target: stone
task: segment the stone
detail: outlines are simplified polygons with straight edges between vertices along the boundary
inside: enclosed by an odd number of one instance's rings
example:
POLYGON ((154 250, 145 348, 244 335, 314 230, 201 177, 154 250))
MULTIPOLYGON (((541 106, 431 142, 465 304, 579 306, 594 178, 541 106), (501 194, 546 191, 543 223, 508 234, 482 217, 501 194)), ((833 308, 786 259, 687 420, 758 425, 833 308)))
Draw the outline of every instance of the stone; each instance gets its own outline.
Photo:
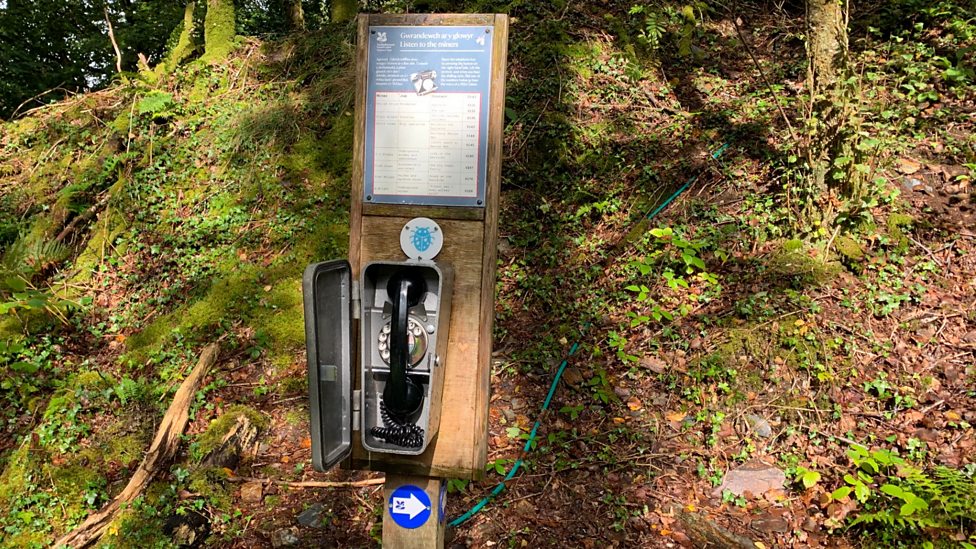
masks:
POLYGON ((285 528, 281 528, 273 532, 271 538, 272 547, 277 548, 294 546, 299 543, 298 530, 296 527, 289 527, 285 528))
POLYGON ((766 515, 753 520, 751 524, 752 527, 764 532, 771 533, 784 533, 790 531, 790 525, 782 516, 766 515))
POLYGON ((715 497, 720 497, 727 490, 739 497, 744 496, 747 492, 757 497, 774 490, 783 490, 786 480, 785 473, 777 468, 759 461, 750 461, 728 472, 723 480, 722 484, 715 489, 712 494, 715 497))
POLYGON ((248 482, 243 485, 241 489, 241 498, 244 502, 251 503, 260 503, 263 498, 263 484, 260 482, 248 482))
POLYGON ((315 528, 319 528, 323 527, 322 514, 326 507, 320 503, 315 503, 303 511, 297 518, 298 523, 303 526, 315 528))
POLYGON ((763 417, 753 414, 745 414, 744 419, 745 419, 750 431, 760 437, 765 438, 769 438, 774 434, 768 421, 763 417))
POLYGON ((510 402, 512 410, 519 410, 525 407, 525 401, 522 399, 517 397, 513 397, 510 402))
POLYGON ((573 367, 569 367, 564 370, 562 378, 567 384, 573 387, 578 387, 583 380, 582 374, 578 368, 573 367))

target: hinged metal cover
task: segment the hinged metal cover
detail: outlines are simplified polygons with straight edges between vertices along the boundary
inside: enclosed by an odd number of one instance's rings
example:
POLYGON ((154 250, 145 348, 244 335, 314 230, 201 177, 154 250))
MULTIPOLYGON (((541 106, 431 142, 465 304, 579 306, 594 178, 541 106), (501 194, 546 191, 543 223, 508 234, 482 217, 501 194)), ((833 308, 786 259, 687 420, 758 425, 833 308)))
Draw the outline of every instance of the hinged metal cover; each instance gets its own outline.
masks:
POLYGON ((327 470, 349 455, 352 436, 353 355, 351 302, 353 293, 350 264, 344 259, 308 265, 303 275, 303 292, 311 424, 312 459, 314 468, 319 471, 327 470))

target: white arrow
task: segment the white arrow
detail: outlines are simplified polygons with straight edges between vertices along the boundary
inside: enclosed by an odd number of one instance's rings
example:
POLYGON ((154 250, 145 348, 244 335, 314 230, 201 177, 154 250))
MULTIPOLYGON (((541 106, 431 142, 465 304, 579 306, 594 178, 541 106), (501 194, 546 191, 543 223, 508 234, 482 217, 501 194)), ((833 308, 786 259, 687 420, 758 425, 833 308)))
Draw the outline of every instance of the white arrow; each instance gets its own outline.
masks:
POLYGON ((408 498, 392 498, 391 509, 390 513, 403 514, 408 514, 410 519, 412 519, 422 512, 429 509, 429 507, 425 506, 415 495, 411 493, 408 498))

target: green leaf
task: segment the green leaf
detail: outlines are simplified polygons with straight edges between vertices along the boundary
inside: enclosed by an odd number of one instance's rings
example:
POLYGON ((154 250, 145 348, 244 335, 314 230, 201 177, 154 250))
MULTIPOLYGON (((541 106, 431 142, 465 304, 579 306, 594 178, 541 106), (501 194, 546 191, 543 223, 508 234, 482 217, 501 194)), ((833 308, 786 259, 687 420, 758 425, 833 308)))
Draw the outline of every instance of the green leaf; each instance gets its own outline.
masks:
POLYGON ((516 427, 510 427, 506 429, 506 433, 509 438, 519 438, 520 434, 521 434, 521 430, 519 427, 515 426, 516 427))
POLYGON ((925 511, 929 506, 925 500, 911 494, 907 494, 911 496, 906 503, 900 508, 899 512, 901 516, 909 516, 915 513, 915 511, 925 511))
POLYGON ((807 471, 801 476, 801 481, 805 488, 809 489, 818 483, 821 478, 821 473, 814 471, 807 471))
POLYGON ((31 362, 19 361, 13 363, 9 366, 11 370, 21 373, 26 374, 31 374, 35 373, 39 369, 39 365, 31 362))
POLYGON ((831 494, 831 499, 839 500, 848 497, 852 491, 852 487, 845 486, 834 490, 831 494))
POLYGON ((162 113, 172 107, 174 103, 172 94, 155 90, 148 93, 138 104, 137 109, 140 115, 149 113, 154 116, 162 113))
POLYGON ((820 473, 801 466, 796 468, 796 475, 807 490, 818 483, 821 477, 820 473))
POLYGON ((4 284, 9 287, 12 291, 17 292, 22 292, 26 290, 27 286, 26 281, 19 277, 9 277, 4 280, 4 284))
POLYGON ((880 487, 881 492, 900 499, 904 499, 906 493, 903 489, 898 486, 890 484, 885 484, 880 487))
POLYGON ((855 497, 859 502, 864 503, 867 501, 870 496, 871 492, 869 488, 864 484, 860 482, 854 485, 854 489, 855 497))

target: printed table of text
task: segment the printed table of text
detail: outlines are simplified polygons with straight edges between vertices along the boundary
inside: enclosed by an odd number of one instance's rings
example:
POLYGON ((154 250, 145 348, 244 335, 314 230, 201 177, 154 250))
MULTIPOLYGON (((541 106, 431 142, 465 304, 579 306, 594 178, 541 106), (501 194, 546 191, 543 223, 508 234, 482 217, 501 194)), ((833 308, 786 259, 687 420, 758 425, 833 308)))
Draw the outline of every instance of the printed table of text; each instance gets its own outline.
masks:
POLYGON ((481 98, 479 93, 436 93, 428 94, 376 92, 375 97, 375 111, 373 177, 373 190, 375 194, 465 197, 477 197, 478 185, 480 106, 481 98))

